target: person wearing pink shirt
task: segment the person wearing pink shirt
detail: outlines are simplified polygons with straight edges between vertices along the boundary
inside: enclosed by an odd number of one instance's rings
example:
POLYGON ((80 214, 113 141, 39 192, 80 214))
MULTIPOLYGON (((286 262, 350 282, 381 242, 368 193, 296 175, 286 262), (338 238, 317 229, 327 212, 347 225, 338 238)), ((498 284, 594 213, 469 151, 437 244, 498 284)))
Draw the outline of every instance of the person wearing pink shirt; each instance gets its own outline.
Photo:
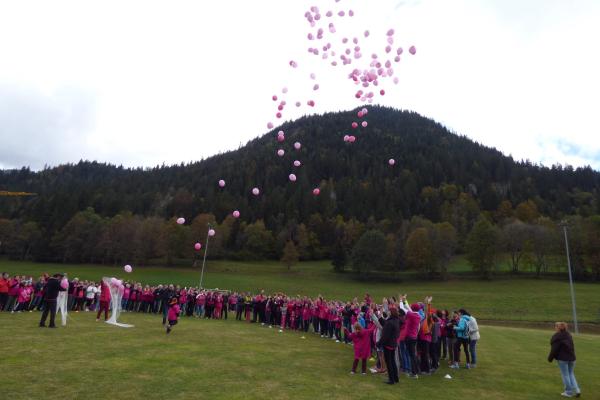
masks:
POLYGON ((3 272, 0 277, 0 311, 1 313, 4 309, 4 308, 8 301, 8 295, 10 283, 8 273, 4 272, 3 272))
POLYGON ((178 323, 178 320, 179 314, 181 310, 176 297, 173 297, 170 301, 170 305, 168 313, 168 324, 166 330, 166 334, 169 334, 174 326, 178 323))
POLYGON ((205 296, 204 292, 199 292, 197 296, 196 295, 196 300, 195 313, 198 318, 202 318, 202 317, 204 310, 205 300, 205 296))
POLYGON ((416 348, 421 319, 419 312, 421 308, 416 302, 408 307, 405 296, 400 299, 399 306, 406 314, 405 319, 407 327, 406 328, 406 336, 405 340, 410 361, 411 372, 409 377, 417 379, 419 372, 419 364, 416 352, 416 348))
POLYGON ((22 281, 18 289, 17 304, 13 312, 27 311, 29 304, 31 300, 32 287, 30 283, 26 281, 22 281))
POLYGON ((220 293, 216 296, 215 303, 214 319, 221 319, 222 317, 223 297, 220 293))
POLYGON ((362 361, 361 366, 362 374, 365 375, 366 371, 367 360, 371 354, 371 336, 375 327, 373 324, 370 328, 364 329, 358 322, 354 326, 354 332, 350 333, 347 329, 344 328, 345 334, 352 340, 354 347, 354 359, 351 374, 355 374, 360 359, 362 361))
POLYGON ((311 316, 311 311, 309 303, 305 303, 302 312, 303 326, 304 332, 308 332, 311 316))
POLYGON ((16 276, 9 280, 8 287, 8 293, 7 291, 8 298, 7 302, 5 306, 5 311, 13 311, 16 303, 17 303, 20 285, 20 277, 16 276))
POLYGON ((185 310, 187 302, 187 290, 186 288, 179 290, 179 299, 180 313, 183 315, 185 312, 185 310))
POLYGON ((122 303, 121 307, 123 311, 127 311, 131 292, 131 286, 128 282, 125 286, 122 297, 122 303))

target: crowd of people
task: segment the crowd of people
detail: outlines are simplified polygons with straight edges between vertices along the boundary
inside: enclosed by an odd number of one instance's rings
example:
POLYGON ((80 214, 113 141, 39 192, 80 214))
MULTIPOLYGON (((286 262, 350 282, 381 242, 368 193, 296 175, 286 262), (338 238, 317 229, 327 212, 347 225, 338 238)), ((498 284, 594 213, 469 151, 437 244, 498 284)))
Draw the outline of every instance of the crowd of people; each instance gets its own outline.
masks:
MULTIPOLYGON (((168 334, 181 316, 211 319, 227 319, 231 313, 236 320, 276 327, 281 330, 295 330, 314 333, 336 341, 354 345, 356 358, 351 372, 356 372, 358 362, 362 362, 361 373, 367 373, 366 361, 373 354, 377 360, 373 373, 389 373, 389 383, 396 382, 400 371, 413 378, 433 373, 438 369, 441 360, 447 360, 451 368, 459 368, 463 351, 465 368, 474 368, 477 364, 476 348, 479 335, 476 319, 463 309, 451 313, 446 310, 433 308, 430 296, 423 302, 409 304, 405 296, 385 298, 378 304, 368 294, 360 301, 356 298, 351 301, 326 300, 321 294, 315 298, 287 295, 283 293, 266 294, 262 291, 255 294, 164 285, 151 286, 129 281, 124 286, 120 307, 122 312, 152 313, 162 315, 162 322, 168 334)), ((14 313, 44 311, 48 304, 45 294, 47 284, 52 278, 45 274, 34 281, 32 277, 3 275, 0 281, 0 309, 14 313)), ((106 321, 110 304, 110 290, 103 281, 96 282, 74 279, 69 280, 68 287, 62 288, 68 294, 67 309, 72 312, 95 312, 98 321, 103 311, 106 321)), ((51 317, 51 327, 55 323, 51 317)))
MULTIPOLYGON (((427 297, 421 302, 409 303, 406 295, 384 298, 378 303, 367 293, 362 300, 355 298, 350 301, 328 300, 320 295, 315 298, 287 295, 283 293, 267 294, 263 291, 253 293, 182 287, 171 284, 153 286, 132 282, 125 282, 119 306, 121 312, 151 313, 162 315, 162 323, 168 335, 181 317, 212 319, 228 319, 229 314, 235 315, 235 320, 288 330, 307 332, 354 346, 354 359, 350 373, 355 375, 360 362, 362 375, 367 373, 367 360, 373 357, 377 361, 372 373, 387 374, 387 384, 398 383, 401 372, 412 378, 435 373, 444 359, 452 369, 460 368, 463 352, 465 368, 477 367, 477 346, 480 336, 477 320, 464 308, 453 311, 433 307, 433 297, 427 297)), ((74 312, 97 312, 95 320, 99 321, 103 310, 107 320, 111 297, 107 282, 82 281, 77 278, 64 282, 64 274, 42 275, 34 282, 33 277, 21 276, 10 277, 4 272, 0 278, 0 310, 13 313, 43 311, 40 326, 44 326, 47 314, 51 314, 50 327, 54 327, 54 319, 57 306, 56 299, 60 290, 67 293, 67 310, 74 312)), ((552 339, 552 348, 548 361, 558 360, 565 387, 564 396, 569 397, 581 395, 574 374, 575 355, 573 341, 564 323, 557 323, 557 332, 552 339)))

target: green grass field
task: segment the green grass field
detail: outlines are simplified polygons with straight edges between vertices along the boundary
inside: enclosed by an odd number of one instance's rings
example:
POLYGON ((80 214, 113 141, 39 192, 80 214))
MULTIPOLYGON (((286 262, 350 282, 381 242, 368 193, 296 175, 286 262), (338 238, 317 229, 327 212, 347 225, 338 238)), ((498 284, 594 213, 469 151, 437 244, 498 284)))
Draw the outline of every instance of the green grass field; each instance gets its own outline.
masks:
MULTIPOLYGON (((484 398, 488 400, 541 399, 559 399, 562 388, 558 367, 546 361, 550 331, 482 326, 477 369, 453 371, 444 366, 434 375, 412 380, 402 376, 400 384, 392 387, 383 384, 384 376, 349 375, 353 354, 351 346, 320 338, 309 332, 303 340, 300 333, 287 331, 283 333, 255 324, 233 321, 211 321, 182 318, 170 336, 165 335, 159 316, 124 313, 120 321, 135 324, 134 328, 120 328, 95 321, 95 316, 90 313, 71 313, 67 327, 52 330, 37 328, 39 312, 19 314, 0 313, 0 344, 2 348, 2 398, 11 399, 177 399, 312 399, 325 397, 329 399, 445 399, 484 398), (447 372, 452 376, 452 381, 442 378, 447 372)), ((595 399, 600 395, 600 384, 597 373, 600 362, 600 336, 581 335, 575 338, 578 357, 576 373, 584 398, 595 399)))
MULTIPOLYGON (((246 291, 255 291, 262 288, 269 292, 274 291, 313 296, 321 294, 328 298, 346 300, 355 297, 362 298, 367 291, 378 301, 383 297, 405 293, 409 294, 409 299, 421 299, 428 295, 434 296, 434 304, 449 309, 465 307, 481 320, 540 322, 544 321, 571 320, 571 307, 568 281, 525 278, 500 278, 490 281, 471 279, 451 280, 447 282, 410 280, 403 282, 381 283, 356 281, 351 274, 335 274, 326 262, 305 262, 295 267, 289 272, 277 262, 252 263, 227 261, 212 261, 207 263, 204 282, 206 287, 246 291)), ((12 274, 24 274, 37 276, 44 272, 65 271, 71 277, 98 280, 103 276, 116 276, 149 284, 172 283, 184 286, 199 285, 200 269, 182 268, 136 267, 131 275, 124 273, 121 267, 54 264, 40 264, 0 260, 0 271, 7 271, 12 274)), ((576 291, 579 321, 600 324, 600 284, 576 283, 576 291)))

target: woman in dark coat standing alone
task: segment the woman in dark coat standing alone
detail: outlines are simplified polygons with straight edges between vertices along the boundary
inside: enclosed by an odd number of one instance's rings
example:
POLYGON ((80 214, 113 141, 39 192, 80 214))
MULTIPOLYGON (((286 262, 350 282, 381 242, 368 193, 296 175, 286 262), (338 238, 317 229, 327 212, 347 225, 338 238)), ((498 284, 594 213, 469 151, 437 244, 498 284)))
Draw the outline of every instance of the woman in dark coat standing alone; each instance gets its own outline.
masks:
POLYGON ((551 350, 548 357, 548 361, 551 362, 555 359, 557 360, 565 389, 561 395, 565 397, 580 397, 580 389, 578 385, 574 374, 575 360, 576 360, 573 340, 571 335, 568 331, 568 327, 566 323, 558 321, 555 325, 556 332, 551 339, 551 350))

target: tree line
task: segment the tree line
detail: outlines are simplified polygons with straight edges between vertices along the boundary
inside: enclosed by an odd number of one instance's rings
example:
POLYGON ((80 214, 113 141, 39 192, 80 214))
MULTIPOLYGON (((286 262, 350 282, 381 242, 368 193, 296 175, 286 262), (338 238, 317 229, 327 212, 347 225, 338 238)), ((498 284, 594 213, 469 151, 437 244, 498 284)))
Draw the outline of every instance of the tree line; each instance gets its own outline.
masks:
MULTIPOLYGON (((133 264, 142 266, 156 263, 196 265, 204 253, 209 225, 217 234, 210 238, 207 256, 211 259, 262 260, 279 259, 290 269, 299 260, 330 260, 336 272, 353 271, 359 278, 369 278, 374 274, 414 271, 429 279, 447 279, 449 265, 457 254, 464 254, 473 273, 489 280, 496 273, 501 262, 508 264, 510 273, 533 273, 538 277, 554 272, 565 273, 566 259, 562 227, 547 217, 539 216, 532 210, 519 214, 503 205, 496 214, 480 213, 468 222, 463 232, 449 221, 435 223, 426 218, 417 216, 394 225, 390 220, 360 222, 355 219, 346 220, 341 216, 328 220, 314 213, 307 223, 288 222, 280 231, 273 232, 260 220, 250 223, 229 216, 219 223, 213 214, 199 214, 189 224, 179 225, 172 219, 136 216, 128 212, 110 218, 102 217, 89 208, 76 214, 53 237, 46 237, 36 222, 0 219, 0 253, 17 260, 39 260, 48 250, 55 256, 54 261, 68 263, 133 264), (204 247, 199 251, 194 250, 194 244, 200 242, 204 247)), ((600 281, 600 216, 570 218, 569 229, 571 260, 576 279, 600 281)))

